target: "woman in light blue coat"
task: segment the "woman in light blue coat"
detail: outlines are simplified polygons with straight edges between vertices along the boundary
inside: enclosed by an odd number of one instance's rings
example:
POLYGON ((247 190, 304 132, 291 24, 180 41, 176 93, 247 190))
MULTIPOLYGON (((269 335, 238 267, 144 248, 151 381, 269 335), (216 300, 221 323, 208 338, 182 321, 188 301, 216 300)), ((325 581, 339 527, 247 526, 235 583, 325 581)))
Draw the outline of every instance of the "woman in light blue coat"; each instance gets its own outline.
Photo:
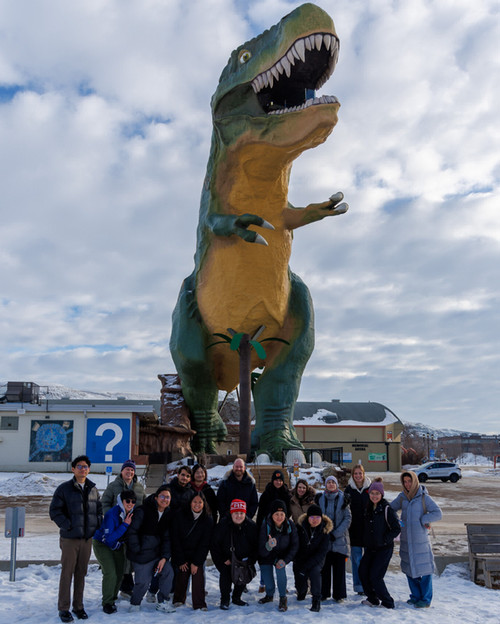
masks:
POLYGON ((418 608, 425 608, 430 606, 432 598, 432 575, 434 571, 434 560, 428 533, 431 522, 439 521, 442 517, 442 513, 439 507, 428 494, 426 488, 419 483, 417 475, 411 471, 406 471, 401 474, 403 490, 390 505, 396 511, 401 510, 401 536, 400 547, 401 569, 406 574, 410 590, 410 597, 407 602, 418 608))

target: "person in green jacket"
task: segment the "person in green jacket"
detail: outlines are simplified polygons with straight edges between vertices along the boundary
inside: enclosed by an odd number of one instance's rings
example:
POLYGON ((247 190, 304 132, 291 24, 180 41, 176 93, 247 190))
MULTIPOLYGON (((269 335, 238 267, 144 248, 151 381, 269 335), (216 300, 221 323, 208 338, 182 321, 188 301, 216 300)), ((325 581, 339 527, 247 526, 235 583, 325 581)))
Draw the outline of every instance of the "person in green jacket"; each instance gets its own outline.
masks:
MULTIPOLYGON (((120 473, 113 481, 109 483, 102 495, 101 501, 104 515, 117 504, 118 496, 123 492, 130 489, 134 492, 136 500, 136 507, 141 506, 146 495, 144 487, 138 480, 136 474, 136 464, 132 459, 128 459, 123 464, 121 468, 120 473)), ((127 558, 123 578, 120 589, 121 597, 130 598, 134 584, 131 565, 127 558)))

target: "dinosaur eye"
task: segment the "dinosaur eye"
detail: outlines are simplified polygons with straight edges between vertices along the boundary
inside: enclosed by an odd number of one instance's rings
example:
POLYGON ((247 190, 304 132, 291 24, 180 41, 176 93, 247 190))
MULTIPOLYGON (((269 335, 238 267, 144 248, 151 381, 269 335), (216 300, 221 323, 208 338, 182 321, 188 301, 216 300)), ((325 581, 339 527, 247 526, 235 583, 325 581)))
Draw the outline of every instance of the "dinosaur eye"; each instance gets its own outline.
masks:
POLYGON ((251 57, 252 56, 250 51, 246 50, 242 50, 239 54, 239 60, 240 64, 243 64, 249 61, 251 57))

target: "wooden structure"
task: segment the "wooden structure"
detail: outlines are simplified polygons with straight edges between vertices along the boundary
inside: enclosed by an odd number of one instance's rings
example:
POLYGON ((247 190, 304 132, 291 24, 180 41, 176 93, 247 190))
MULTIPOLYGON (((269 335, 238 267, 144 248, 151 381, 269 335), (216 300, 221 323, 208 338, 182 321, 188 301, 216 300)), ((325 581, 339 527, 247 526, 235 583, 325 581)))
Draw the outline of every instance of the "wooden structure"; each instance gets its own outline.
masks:
POLYGON ((466 523, 469 552, 469 560, 471 580, 477 584, 483 584, 489 588, 500 588, 500 524, 488 523, 466 523), (482 572, 483 578, 482 582, 478 577, 482 572), (495 583, 493 576, 499 577, 495 583))

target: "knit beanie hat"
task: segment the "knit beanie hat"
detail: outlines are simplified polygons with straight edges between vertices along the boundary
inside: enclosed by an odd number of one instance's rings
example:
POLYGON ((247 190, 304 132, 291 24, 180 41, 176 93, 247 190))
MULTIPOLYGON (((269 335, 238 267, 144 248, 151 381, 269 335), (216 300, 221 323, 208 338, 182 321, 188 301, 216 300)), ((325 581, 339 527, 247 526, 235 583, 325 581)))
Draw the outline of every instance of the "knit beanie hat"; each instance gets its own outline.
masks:
POLYGON ((276 499, 271 503, 270 508, 270 515, 272 515, 278 511, 283 511, 286 516, 287 510, 286 505, 283 501, 279 499, 276 499))
POLYGON ((271 481, 273 481, 277 478, 283 480, 281 481, 285 482, 284 475, 282 471, 280 470, 275 470, 272 474, 271 481))
POLYGON ((371 493, 373 491, 378 491, 383 497, 384 495, 384 489, 382 481, 378 481, 376 480, 371 483, 371 484, 368 490, 368 493, 371 493))
POLYGON ((230 513, 241 512, 246 513, 246 502, 242 500, 238 499, 235 499, 231 502, 230 507, 230 513))
POLYGON ((330 481, 334 481, 338 488, 338 481, 336 477, 332 475, 331 475, 327 477, 325 481, 325 485, 330 481))
POLYGON ((313 504, 308 508, 307 512, 307 516, 308 518, 312 516, 317 516, 321 517, 322 516, 322 512, 321 508, 317 505, 313 504))
POLYGON ((123 464, 120 471, 121 472, 126 468, 128 467, 133 469, 135 473, 136 469, 136 465, 135 462, 131 459, 127 459, 123 464))

